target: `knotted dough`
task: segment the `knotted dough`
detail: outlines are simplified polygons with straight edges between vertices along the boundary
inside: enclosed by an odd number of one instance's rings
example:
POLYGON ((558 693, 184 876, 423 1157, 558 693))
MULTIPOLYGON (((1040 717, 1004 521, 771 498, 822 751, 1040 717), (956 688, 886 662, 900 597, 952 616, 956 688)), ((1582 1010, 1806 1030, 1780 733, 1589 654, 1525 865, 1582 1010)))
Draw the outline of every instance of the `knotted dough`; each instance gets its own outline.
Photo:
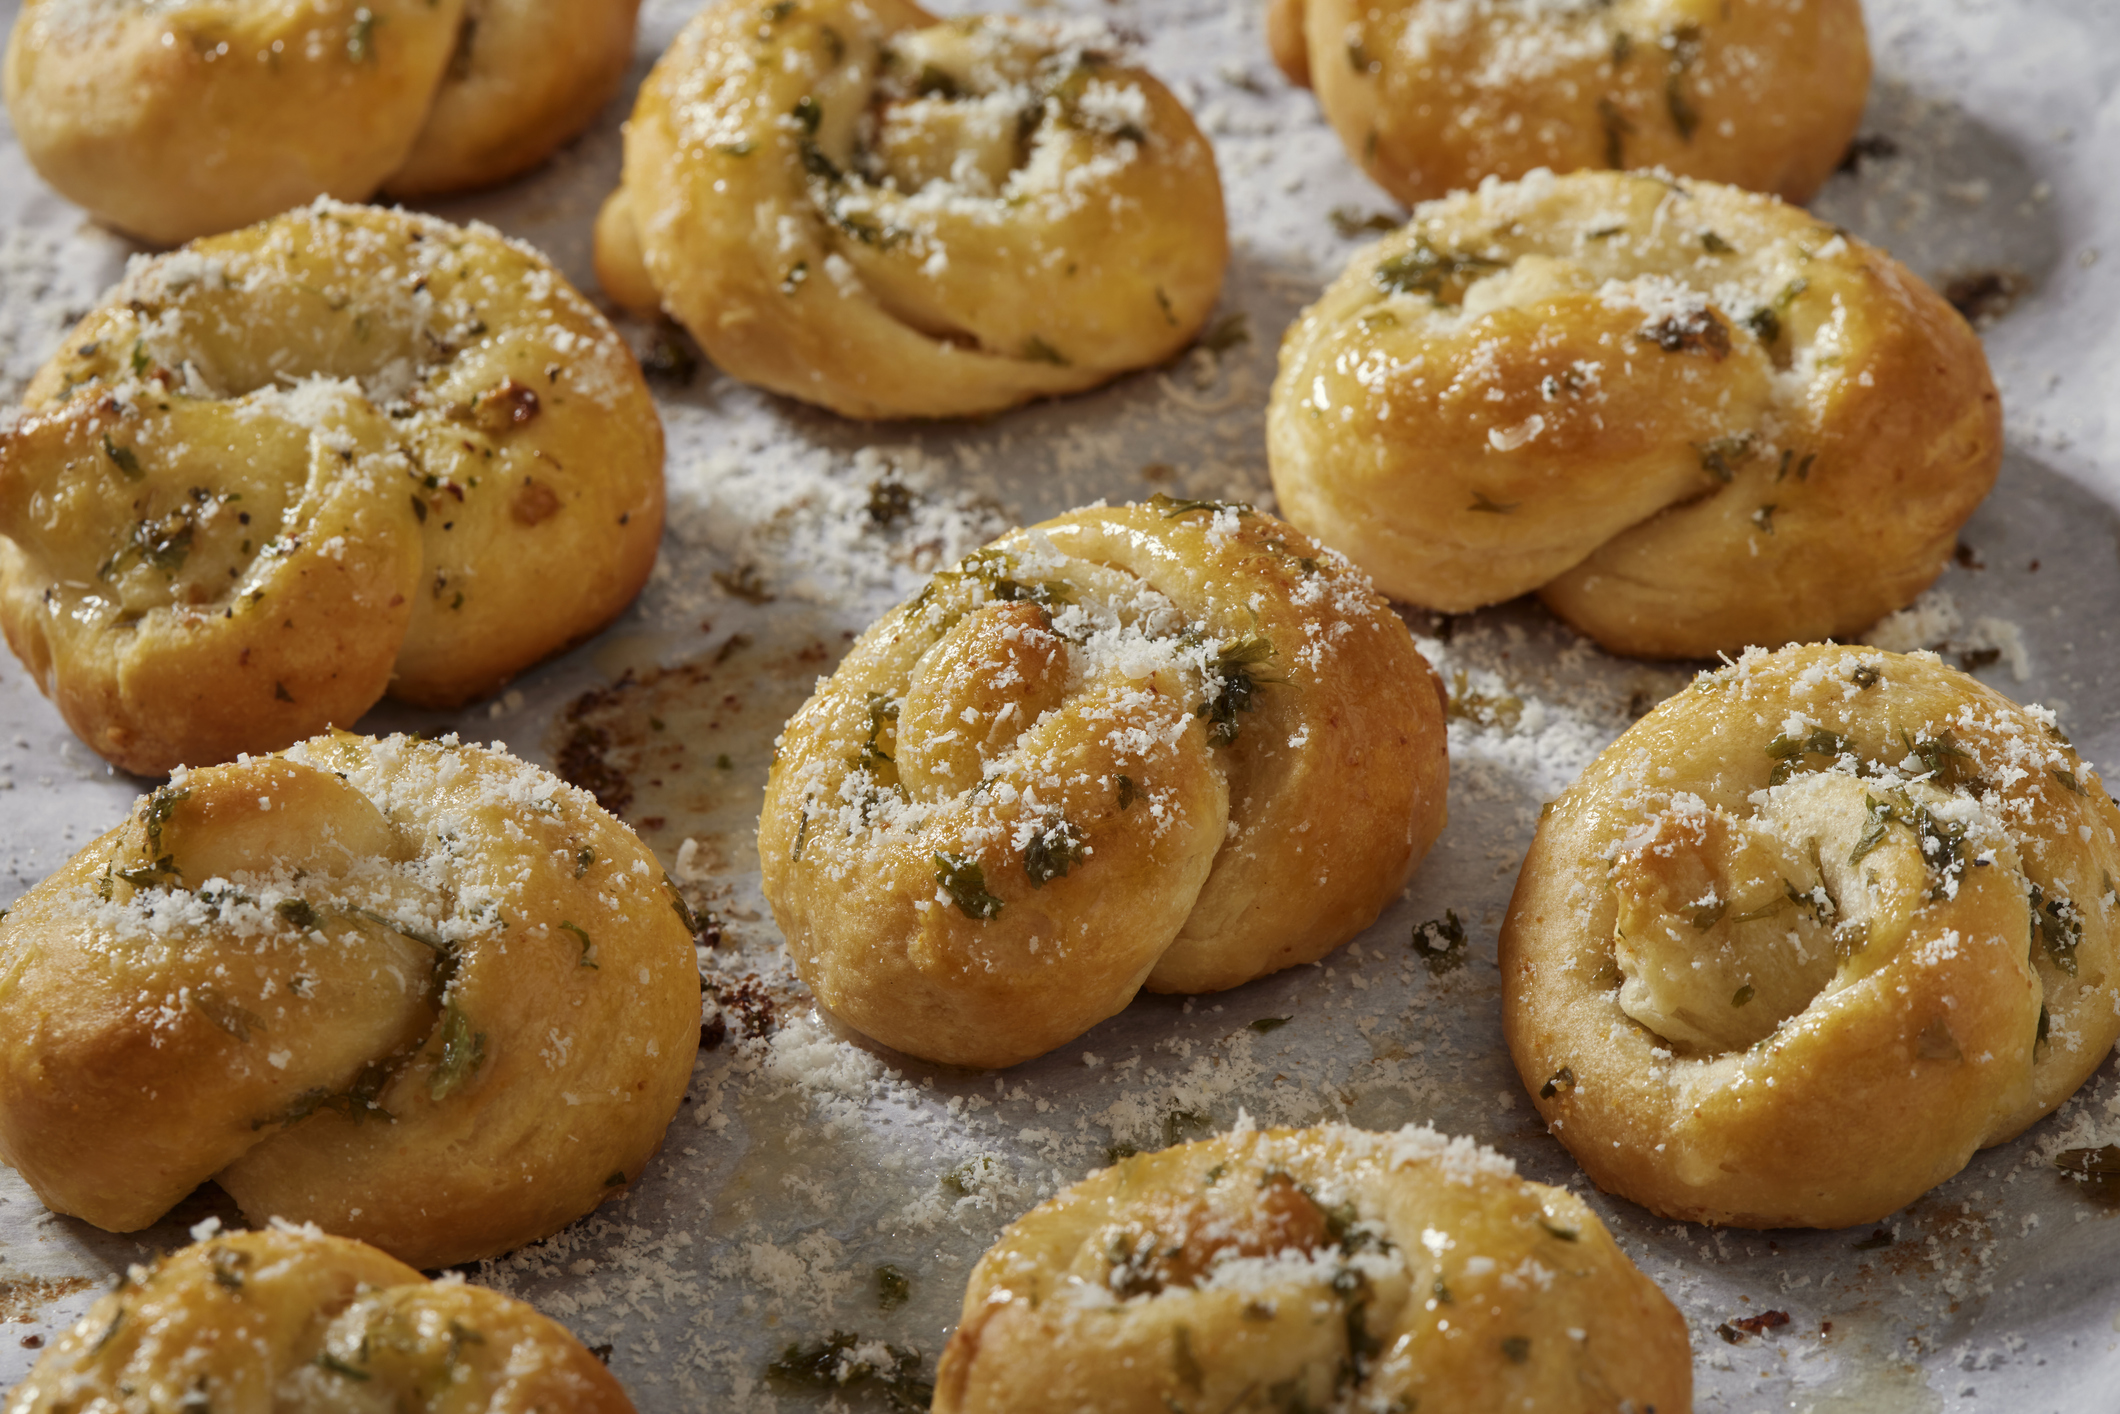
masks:
POLYGON ((1349 555, 1391 596, 1453 613, 1534 591, 1561 617, 1616 653, 1701 658, 1753 644, 1849 636, 1912 600, 1949 560, 1959 528, 1993 485, 2002 452, 2000 405, 1980 343, 1960 315, 1890 256, 1777 200, 1703 182, 1589 172, 1497 183, 1420 207, 1408 227, 1360 254, 1285 337, 1267 423, 1275 493, 1289 520, 1349 555))
POLYGON ((568 1411, 572 1414, 632 1414, 633 1406, 603 1364, 570 1333, 526 1304, 451 1276, 430 1283, 416 1270, 365 1244, 290 1225, 210 1236, 131 1273, 50 1348, 4 1402, 8 1414, 63 1414, 71 1410, 366 1411, 385 1409, 450 1409, 499 1414, 568 1411))
POLYGON ((1437 1414, 1526 1409, 1561 1414, 1653 1409, 1678 1414, 1690 1408, 1691 1360, 1684 1321, 1668 1299, 1625 1257, 1595 1214, 1570 1192, 1517 1178, 1510 1161, 1473 1143, 1414 1126, 1383 1135, 1335 1125, 1303 1130, 1246 1130, 1127 1159, 1084 1180, 1011 1224, 972 1272, 958 1326, 938 1363, 936 1414, 1158 1414, 1291 1409, 1402 1409, 1437 1414))
POLYGON ((51 1208, 119 1232, 148 1226, 199 1184, 213 1178, 258 1222, 277 1215, 362 1239, 426 1269, 495 1255, 556 1231, 639 1177, 687 1087, 698 1034, 698 980, 692 940, 672 887, 641 843, 583 792, 499 752, 457 743, 332 735, 230 765, 181 772, 0 918, 0 1154, 51 1208))
POLYGON ((1869 87, 1870 61, 1859 0, 1370 0, 1269 0, 1268 37, 1275 61, 1294 83, 1311 88, 1350 156, 1399 201, 1409 205, 1475 186, 1485 177, 1518 178, 1535 169, 1653 168, 1806 201, 1840 164, 1861 118, 1869 87))
POLYGON ((28 388, 22 417, 0 439, 0 628, 73 729, 106 759, 142 775, 281 747, 333 724, 349 725, 385 694, 424 706, 457 706, 598 629, 630 601, 651 570, 663 520, 662 429, 638 367, 622 340, 540 255, 483 227, 464 228, 401 212, 323 203, 135 265, 104 307, 85 318, 28 388))
POLYGON ((765 891, 798 969, 824 1006, 860 1031, 915 1056, 972 1066, 1005 1066, 1048 1051, 1124 1007, 1137 990, 1210 992, 1323 956, 1372 921, 1434 841, 1446 814, 1445 737, 1437 685, 1403 624, 1347 563, 1274 518, 1241 507, 1158 497, 1146 504, 1074 511, 978 550, 869 630, 785 729, 769 779, 758 836, 765 891))
POLYGON ((2021 707, 1929 655, 1820 645, 1751 652, 1663 703, 1605 751, 1542 819, 1501 932, 1505 1032, 1519 1072, 1552 1129, 1599 1185, 1668 1216, 1730 1225, 1838 1227, 1877 1220, 1959 1171, 1978 1148, 2009 1140, 2072 1094, 2120 1039, 2119 810, 2043 709, 2021 707))
POLYGON ((404 197, 489 185, 531 167, 586 125, 617 87, 631 58, 636 0, 158 0, 154 3, 98 4, 85 0, 25 0, 5 59, 6 102, 25 154, 47 182, 102 221, 157 244, 171 244, 248 225, 320 196, 360 201, 383 189, 404 197))
POLYGON ((642 87, 627 133, 624 182, 598 218, 597 269, 607 293, 645 316, 666 309, 733 376, 855 417, 959 417, 1084 388, 1168 358, 1187 347, 1215 304, 1227 258, 1225 216, 1212 151, 1181 105, 1152 76, 1120 62, 1107 37, 991 15, 939 21, 907 0, 717 0, 685 28, 642 87))

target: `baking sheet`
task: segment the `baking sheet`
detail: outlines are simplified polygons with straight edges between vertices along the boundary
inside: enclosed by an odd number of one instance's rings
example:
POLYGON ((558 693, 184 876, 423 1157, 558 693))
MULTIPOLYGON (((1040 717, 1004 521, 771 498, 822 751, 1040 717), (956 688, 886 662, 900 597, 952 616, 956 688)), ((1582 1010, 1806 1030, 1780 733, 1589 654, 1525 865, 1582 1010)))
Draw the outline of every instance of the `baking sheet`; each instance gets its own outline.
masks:
MULTIPOLYGON (((1146 998, 1055 1054, 1000 1074, 944 1070, 885 1052, 818 1015, 789 975, 758 891, 752 829, 772 735, 850 638, 937 567, 1012 522, 1157 490, 1268 504, 1262 410, 1279 332, 1356 248, 1327 216, 1391 210, 1266 58, 1256 0, 1080 0, 1033 9, 1099 15, 1139 32, 1145 61, 1189 102, 1218 147, 1236 248, 1216 343, 1100 392, 959 426, 859 425, 765 396, 702 367, 655 383, 670 437, 671 520, 662 559, 642 601, 600 638, 460 715, 378 710, 362 727, 454 729, 563 767, 620 806, 723 931, 703 960, 722 1000, 724 1041, 706 1051, 662 1154, 628 1196, 554 1238, 471 1273, 536 1303, 600 1346, 642 1410, 890 1407, 913 1387, 877 1378, 819 1391, 768 1374, 786 1348, 842 1333, 916 1352, 930 1375, 972 1262, 1008 1220, 1121 1151, 1201 1136, 1235 1122, 1430 1123, 1492 1143, 1537 1179, 1588 1188, 1522 1095, 1500 1039, 1494 937, 1539 806, 1688 670, 1606 657, 1527 603, 1444 620, 1409 611, 1423 650, 1455 686, 1450 827, 1399 903, 1331 959, 1209 998, 1146 998), (1411 947, 1415 926, 1450 912, 1465 924, 1463 955, 1434 959, 1411 947), (894 1305, 877 1270, 888 1265, 909 1283, 894 1305)), ((1967 552, 1919 605, 1875 631, 1886 647, 1939 645, 2014 697, 2045 701, 2101 770, 2120 764, 2120 458, 2108 412, 2120 373, 2120 198, 2109 155, 2120 136, 2120 13, 2102 0, 1872 0, 1877 69, 1859 168, 1835 178, 1815 206, 1939 283, 1999 274, 1986 343, 2004 392, 2009 449, 1999 489, 1963 532, 1967 552)), ((1584 1194, 1688 1316, 1700 1409, 2109 1409, 2120 1372, 2120 1230, 2114 1208, 2052 1168, 2056 1152, 2120 1140, 2120 1074, 2110 1062, 2068 1107, 1873 1230, 1748 1233, 1672 1224, 1590 1190, 1584 1194)), ((143 783, 114 774, 73 739, 16 664, 0 661, 0 901, 12 898, 121 816, 143 783)), ((150 1231, 116 1236, 47 1213, 12 1174, 0 1169, 0 1387, 117 1272, 234 1209, 209 1186, 150 1231)), ((9 135, 0 140, 0 399, 11 398, 134 248, 87 225, 30 173, 9 135)), ((589 290, 589 222, 616 174, 626 98, 552 164, 510 187, 432 207, 531 239, 589 290)), ((648 3, 635 80, 694 6, 648 3)))

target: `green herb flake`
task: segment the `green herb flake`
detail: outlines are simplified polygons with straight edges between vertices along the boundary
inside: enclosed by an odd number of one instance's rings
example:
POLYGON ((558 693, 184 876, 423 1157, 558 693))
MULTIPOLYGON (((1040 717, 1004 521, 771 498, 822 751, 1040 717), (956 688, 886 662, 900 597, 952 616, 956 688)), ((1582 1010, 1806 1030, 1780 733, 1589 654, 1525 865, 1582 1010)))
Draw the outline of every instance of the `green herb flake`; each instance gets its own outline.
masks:
POLYGON ((371 1373, 338 1357, 327 1349, 317 1356, 314 1363, 319 1368, 342 1377, 361 1382, 368 1382, 371 1378, 371 1373))
POLYGON ((1032 836, 1024 851, 1025 870, 1034 888, 1041 888, 1053 879, 1065 877, 1073 866, 1080 863, 1089 851, 1078 829, 1062 817, 1032 836))
POLYGON ((571 922, 563 921, 559 926, 564 931, 574 934, 580 942, 579 968, 598 970, 595 945, 589 934, 579 926, 571 922))
POLYGON ((604 1179, 604 1187, 609 1188, 624 1186, 628 1181, 627 1176, 623 1170, 615 1170, 604 1179))
POLYGON ((1464 927, 1454 910, 1447 910, 1442 919, 1432 919, 1412 928, 1411 947, 1432 976, 1439 977, 1463 967, 1466 959, 1467 937, 1464 927))
POLYGON ((1385 212, 1365 213, 1355 206, 1337 206, 1328 211, 1328 219, 1335 233, 1343 239, 1351 239, 1365 233, 1387 233, 1397 230, 1402 223, 1400 218, 1385 212))
POLYGON ((890 1414, 924 1414, 934 1399, 933 1384, 923 1376, 920 1352, 891 1345, 884 1346, 886 1364, 855 1356, 856 1348, 870 1344, 854 1333, 835 1331, 825 1340, 791 1344, 767 1365, 766 1374, 771 1382, 835 1394, 872 1388, 890 1414))
POLYGON ((998 916, 1004 907, 1003 901, 987 891, 982 867, 972 858, 937 851, 932 857, 937 882, 964 915, 977 921, 988 921, 998 916))
POLYGON ((1503 1354, 1512 1364, 1523 1364, 1529 1361, 1531 1350, 1531 1341, 1525 1336, 1510 1336, 1502 1339, 1500 1345, 1503 1354))
POLYGON ((1627 166, 1624 157, 1624 140, 1633 130, 1633 123, 1609 96, 1599 96, 1597 107, 1605 137, 1605 166, 1612 170, 1622 170, 1627 166))
POLYGON ((1224 511, 1234 512, 1240 518, 1253 514, 1253 509, 1249 504, 1222 502, 1213 500, 1174 498, 1159 491, 1153 495, 1148 503, 1150 507, 1161 512, 1164 519, 1175 519, 1196 513, 1215 514, 1224 511))
POLYGON ((186 993, 191 1004, 214 1025, 228 1034, 240 1043, 249 1043, 253 1032, 262 1032, 267 1029, 262 1018, 238 1004, 220 996, 209 989, 200 988, 186 993))
POLYGON ((1879 667, 1869 664, 1860 664, 1850 672, 1848 680, 1860 689, 1866 690, 1883 680, 1883 675, 1879 667))
POLYGON ((1424 236, 1417 236, 1412 247, 1380 262, 1373 273, 1372 280, 1384 290, 1396 294, 1424 294, 1439 304, 1446 303, 1445 294, 1461 294, 1460 286, 1505 266, 1506 262, 1454 251, 1437 251, 1424 236))
POLYGON ((382 21, 366 6, 355 9, 353 22, 347 27, 345 47, 350 61, 359 64, 375 59, 374 30, 382 21))
POLYGON ((1577 1083, 1575 1075, 1571 1067, 1563 1066, 1554 1073, 1541 1087, 1539 1093, 1540 1098, 1549 1100, 1572 1093, 1577 1083))
POLYGON ((813 95, 805 95, 798 99, 792 110, 792 114, 805 133, 814 135, 819 129, 823 111, 813 95))
POLYGON ((2081 784, 2074 772, 2056 768, 2050 768, 2048 774, 2074 794, 2087 797, 2088 793, 2081 784))
POLYGON ((212 1279, 216 1285, 233 1292, 242 1290, 244 1284, 243 1269, 249 1265, 250 1257, 248 1253, 216 1244, 209 1257, 212 1279))
POLYGON ((275 912, 290 925, 303 932, 316 931, 319 926, 319 917, 314 907, 308 901, 298 898, 285 898, 276 905, 275 912))
POLYGON ((1750 984, 1744 984, 1739 987, 1733 995, 1731 1003, 1732 1008, 1742 1008, 1751 1002, 1755 995, 1755 988, 1750 984))
POLYGON ((1207 737, 1211 746, 1227 746, 1237 739, 1240 729, 1238 714, 1253 711, 1261 688, 1273 680, 1254 670, 1275 655, 1270 641, 1260 635, 1226 642, 1220 650, 1210 677, 1208 695, 1194 714, 1208 723, 1207 737))
POLYGON ((441 1101, 462 1086, 483 1064, 486 1036, 483 1032, 473 1032, 468 1019, 453 1001, 446 1005, 441 1030, 442 1050, 429 1085, 430 1099, 441 1101))
POLYGON ((108 458, 115 464, 126 480, 135 481, 143 479, 145 474, 133 449, 116 445, 107 431, 103 436, 103 445, 108 458))
POLYGON ((1897 810, 1890 801, 1881 801, 1865 794, 1866 819, 1863 831, 1850 853, 1848 863, 1851 868, 1882 843, 1890 823, 1897 818, 1897 810))
POLYGON ((130 355, 130 365, 135 376, 144 376, 150 367, 150 360, 144 348, 144 340, 136 339, 133 344, 130 355))
POLYGON ((1116 794, 1118 807, 1121 811, 1127 810, 1143 794, 1130 776, 1120 773, 1115 779, 1116 794))
POLYGON ((1575 1243, 1581 1239, 1579 1230, 1562 1226, 1542 1216, 1538 1221, 1540 1227, 1549 1235, 1564 1242, 1575 1243))
POLYGON ((1735 253, 1735 248, 1713 230, 1707 230, 1700 233, 1700 243, 1707 252, 1718 255, 1735 253))
POLYGON ((1754 456, 1754 436, 1747 432, 1717 438, 1694 446, 1702 470, 1724 484, 1732 482, 1738 469, 1754 456))
POLYGON ((1672 314, 1638 331, 1638 337, 1668 353, 1701 353, 1717 360, 1727 356, 1730 348, 1729 329, 1712 309, 1702 309, 1672 314))
POLYGON ((1712 930, 1725 917, 1729 901, 1718 898, 1712 902, 1694 905, 1689 915, 1691 926, 1697 931, 1705 933, 1712 930))
POLYGON ((1268 1034, 1286 1025, 1292 1020, 1292 1016, 1269 1016, 1256 1019, 1248 1023, 1248 1029, 1258 1034, 1268 1034))
POLYGON ((1199 346, 1219 355, 1251 340, 1247 312, 1235 311, 1215 321, 1196 341, 1199 346))
POLYGON ((1173 1327, 1173 1372, 1181 1384, 1196 1393, 1203 1389, 1204 1373, 1192 1349, 1190 1329, 1182 1324, 1173 1327))
POLYGON ((1027 337, 1023 344, 1021 356, 1026 360, 1062 367, 1071 366, 1069 361, 1059 350, 1036 334, 1027 337))
POLYGON ((884 1264, 875 1267, 872 1273, 879 1310, 890 1311, 904 1305, 911 1297, 911 1280, 902 1270, 891 1264, 884 1264))
POLYGON ((576 852, 575 859, 574 877, 578 879, 584 877, 589 868, 593 866, 596 861, 596 856, 594 850, 584 846, 576 852))

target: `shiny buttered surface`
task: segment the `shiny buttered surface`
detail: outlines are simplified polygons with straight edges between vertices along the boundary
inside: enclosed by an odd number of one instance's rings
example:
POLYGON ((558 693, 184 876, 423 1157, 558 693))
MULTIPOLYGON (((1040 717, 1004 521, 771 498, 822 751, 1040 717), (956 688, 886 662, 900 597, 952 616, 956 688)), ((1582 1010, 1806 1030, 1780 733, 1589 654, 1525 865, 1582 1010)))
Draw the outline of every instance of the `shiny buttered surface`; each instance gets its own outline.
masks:
POLYGON ((563 1410, 589 1414, 632 1414, 632 1405, 608 1370, 573 1335, 526 1304, 451 1277, 429 1283, 418 1271, 365 1244, 288 1224, 269 1229, 210 1236, 130 1274, 57 1341, 4 1401, 5 1414, 60 1414, 140 1409, 238 1411, 299 1410, 354 1414, 388 1409, 513 1414, 563 1410))
POLYGON ((1157 497, 1147 504, 1072 512, 978 550, 868 631, 786 728, 770 777, 758 835, 765 890, 799 971, 826 1007, 865 1034, 920 1057, 974 1066, 1008 1065, 1048 1051, 1124 1007, 1137 990, 1210 992, 1322 956, 1369 924, 1426 852, 1445 821, 1447 767, 1439 688, 1403 624, 1345 561, 1276 519, 1243 507, 1157 497))
POLYGON ((384 188, 401 197, 496 183, 533 165, 582 128, 615 91, 631 56, 636 0, 176 0, 172 3, 102 5, 70 0, 24 0, 6 55, 5 88, 8 113, 30 163, 61 193, 116 229, 164 246, 245 225, 321 196, 359 201, 384 188))
POLYGON ((1833 173, 1856 131, 1868 93, 1870 62, 1859 0, 1604 0, 1575 4, 1484 0, 1269 0, 1268 37, 1276 61, 1294 83, 1310 87, 1350 155, 1377 182, 1408 205, 1474 186, 1490 175, 1512 180, 1536 169, 1656 169, 1804 201, 1833 173))
POLYGON ((464 744, 334 734, 232 765, 182 772, 0 918, 0 1154, 53 1209, 119 1232, 149 1225, 203 1181, 216 1179, 253 1219, 308 1220, 429 1268, 491 1256, 554 1232, 638 1178, 681 1100, 696 1051, 699 989, 693 941, 675 892, 645 846, 582 791, 500 752, 464 744))
POLYGON ((1471 1142, 1413 1126, 1387 1135, 1331 1125, 1310 1130, 1245 1131, 1130 1158, 1091 1176, 1012 1224, 973 1270, 958 1327, 938 1363, 936 1414, 1164 1414, 1171 1410, 1394 1408, 1440 1414, 1531 1408, 1547 1414, 1634 1409, 1680 1414, 1691 1406, 1691 1356, 1682 1317, 1654 1284, 1628 1261, 1591 1209, 1566 1191, 1516 1178, 1511 1162, 1471 1142))
POLYGON ((651 570, 663 523, 662 430, 636 361, 595 309, 535 252, 492 231, 394 211, 322 203, 134 265, 105 306, 82 321, 28 389, 22 418, 0 438, 0 628, 71 726, 98 754, 141 775, 277 749, 334 724, 350 724, 385 694, 422 706, 459 706, 599 628, 630 601, 651 570))
POLYGON ((1364 252, 1285 336, 1268 416, 1269 457, 1278 500, 1289 520, 1349 555, 1391 596, 1453 613, 1536 591, 1558 615, 1615 653, 1700 658, 1750 645, 1851 635, 1913 599, 1946 564, 1961 525, 1993 485, 2002 450, 2000 405, 1978 338, 1941 297, 1886 254, 1773 199, 1707 183, 1608 173, 1542 174, 1420 206, 1407 227, 1364 252))
POLYGON ((1501 933, 1505 1033, 1519 1072, 1549 1126, 1599 1185, 1668 1216, 1726 1225, 1839 1227, 1879 1219, 1960 1170, 1976 1149, 2009 1139, 2061 1103, 2094 1071, 2120 1035, 2115 879, 2120 879, 2120 810, 2044 709, 2021 707, 1931 656, 1822 645, 1750 652, 1659 706, 1602 755, 1542 820, 1501 933))
POLYGON ((1078 33, 1015 18, 973 16, 941 22, 906 0, 719 0, 686 27, 643 85, 626 137, 624 180, 597 222, 597 270, 608 294, 645 315, 667 310, 733 376, 847 415, 867 418, 968 416, 1096 385, 1184 350, 1215 305, 1228 253, 1221 191, 1211 148, 1179 103, 1153 78, 1078 33))

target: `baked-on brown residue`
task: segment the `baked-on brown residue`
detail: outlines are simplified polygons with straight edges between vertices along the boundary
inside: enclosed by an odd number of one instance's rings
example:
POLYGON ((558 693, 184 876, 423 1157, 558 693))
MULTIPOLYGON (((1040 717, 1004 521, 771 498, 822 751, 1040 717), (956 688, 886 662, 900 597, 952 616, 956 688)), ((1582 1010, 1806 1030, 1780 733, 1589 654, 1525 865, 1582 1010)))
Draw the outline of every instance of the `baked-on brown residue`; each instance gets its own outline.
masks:
POLYGON ((0 1321, 28 1324, 39 1319, 45 1306, 65 1296, 93 1288, 99 1284, 93 1279, 85 1277, 46 1278, 20 1277, 0 1281, 0 1321))

